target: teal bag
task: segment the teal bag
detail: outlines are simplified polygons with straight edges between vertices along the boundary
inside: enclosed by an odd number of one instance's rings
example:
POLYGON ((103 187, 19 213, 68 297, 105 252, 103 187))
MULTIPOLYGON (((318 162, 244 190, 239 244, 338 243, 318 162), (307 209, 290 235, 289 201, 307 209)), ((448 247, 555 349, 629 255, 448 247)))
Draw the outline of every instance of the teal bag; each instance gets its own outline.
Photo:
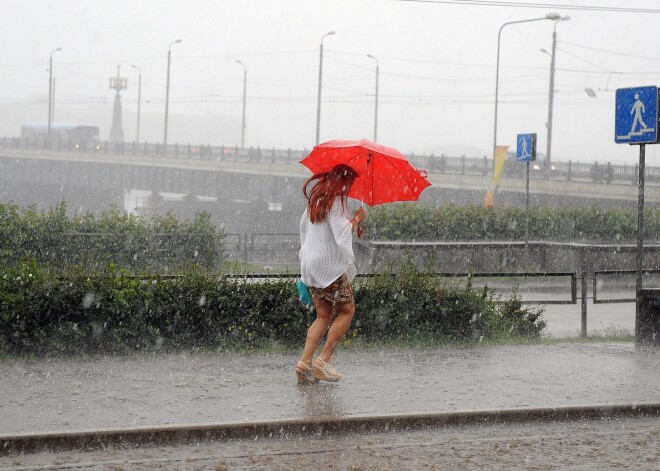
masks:
POLYGON ((313 305, 312 297, 306 284, 300 279, 296 280, 296 287, 298 291, 300 300, 306 307, 311 308, 313 305))

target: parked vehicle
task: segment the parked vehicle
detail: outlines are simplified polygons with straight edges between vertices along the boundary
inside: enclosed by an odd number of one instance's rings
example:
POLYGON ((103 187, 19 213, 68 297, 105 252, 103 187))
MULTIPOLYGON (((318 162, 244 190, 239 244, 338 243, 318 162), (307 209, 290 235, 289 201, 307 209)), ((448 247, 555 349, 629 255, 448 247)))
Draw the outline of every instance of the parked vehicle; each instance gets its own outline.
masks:
MULTIPOLYGON (((50 145, 55 148, 70 150, 90 151, 100 149, 99 128, 96 126, 61 124, 51 124, 51 130, 50 145)), ((21 139, 27 142, 28 146, 37 148, 46 147, 48 140, 48 125, 41 124, 21 125, 21 139)))

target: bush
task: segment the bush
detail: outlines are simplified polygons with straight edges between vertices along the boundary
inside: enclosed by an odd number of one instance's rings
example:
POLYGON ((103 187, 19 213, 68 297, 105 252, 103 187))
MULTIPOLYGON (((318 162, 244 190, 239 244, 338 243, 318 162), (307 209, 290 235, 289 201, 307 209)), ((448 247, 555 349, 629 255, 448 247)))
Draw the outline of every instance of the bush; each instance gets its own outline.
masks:
POLYGON ((38 213, 32 208, 21 210, 17 205, 0 203, 0 266, 10 267, 17 263, 32 260, 62 267, 77 266, 83 269, 97 270, 109 264, 135 271, 147 269, 167 272, 190 264, 194 264, 209 270, 218 268, 224 261, 223 235, 216 232, 208 213, 197 213, 192 221, 178 221, 173 215, 156 216, 149 221, 117 209, 101 213, 98 217, 90 213, 68 217, 66 204, 62 203, 45 213, 38 213))
POLYGON ((523 338, 535 340, 540 339, 542 332, 546 328, 546 323, 543 319, 543 309, 540 307, 523 307, 521 299, 514 289, 514 294, 497 306, 497 310, 491 318, 488 323, 490 329, 489 333, 492 338, 523 338))
MULTIPOLYGON (((413 203, 399 203, 375 207, 364 223, 365 232, 374 240, 456 241, 461 240, 523 240, 525 228, 525 209, 508 207, 495 207, 488 209, 478 205, 467 205, 463 206, 447 205, 438 207, 413 203)), ((529 212, 529 236, 531 240, 622 242, 633 242, 636 236, 637 224, 637 214, 635 210, 613 209, 602 209, 595 205, 590 207, 557 208, 532 207, 529 212)), ((647 208, 645 212, 645 234, 647 239, 660 240, 660 208, 647 208)))
MULTIPOLYGON (((29 261, 10 268, 0 268, 0 354, 127 353, 139 351, 209 349, 228 347, 250 348, 273 341, 287 345, 302 345, 308 326, 315 316, 298 301, 295 283, 289 279, 264 283, 252 283, 247 280, 214 276, 194 267, 178 276, 165 277, 147 272, 136 275, 112 266, 91 275, 78 270, 57 271, 29 261)), ((474 291, 469 283, 463 287, 442 284, 439 279, 410 268, 402 273, 377 275, 355 285, 357 312, 353 325, 354 333, 367 341, 431 338, 437 341, 475 341, 486 338, 517 337, 538 338, 545 325, 539 312, 525 311, 516 295, 502 304, 495 303, 489 290, 474 291)))

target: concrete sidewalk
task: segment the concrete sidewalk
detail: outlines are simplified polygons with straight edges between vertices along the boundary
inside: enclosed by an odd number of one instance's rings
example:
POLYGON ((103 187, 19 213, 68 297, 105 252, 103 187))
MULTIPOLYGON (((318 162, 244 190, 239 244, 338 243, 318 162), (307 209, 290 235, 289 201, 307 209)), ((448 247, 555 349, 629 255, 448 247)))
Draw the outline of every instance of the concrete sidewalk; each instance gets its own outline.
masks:
POLYGON ((516 346, 363 351, 339 349, 334 364, 345 376, 340 383, 297 386, 293 368, 297 355, 256 355, 215 354, 142 356, 125 358, 109 357, 81 360, 0 361, 0 436, 60 431, 99 430, 192 424, 245 423, 269 421, 447 412, 462 412, 526 408, 560 408, 564 407, 660 403, 660 353, 636 350, 631 343, 516 346))

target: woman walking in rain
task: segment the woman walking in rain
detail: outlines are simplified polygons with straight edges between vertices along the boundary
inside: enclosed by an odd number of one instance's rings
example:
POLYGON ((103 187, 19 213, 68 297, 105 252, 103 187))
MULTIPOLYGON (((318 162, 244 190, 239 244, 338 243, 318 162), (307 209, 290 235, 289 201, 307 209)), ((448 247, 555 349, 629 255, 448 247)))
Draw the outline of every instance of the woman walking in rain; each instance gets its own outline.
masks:
POLYGON ((350 219, 346 199, 353 183, 358 175, 351 167, 340 163, 328 172, 315 174, 304 183, 303 192, 308 203, 300 223, 301 248, 299 252, 302 280, 309 288, 316 312, 316 319, 309 327, 302 356, 295 366, 298 383, 317 382, 321 380, 336 382, 342 377, 332 366, 332 356, 339 342, 345 335, 352 321, 355 311, 353 292, 350 284, 357 272, 352 245, 352 231, 365 219, 365 211, 361 206, 350 219), (313 360, 314 354, 327 330, 327 337, 320 354, 313 360), (308 193, 308 185, 315 181, 314 185, 308 193))

